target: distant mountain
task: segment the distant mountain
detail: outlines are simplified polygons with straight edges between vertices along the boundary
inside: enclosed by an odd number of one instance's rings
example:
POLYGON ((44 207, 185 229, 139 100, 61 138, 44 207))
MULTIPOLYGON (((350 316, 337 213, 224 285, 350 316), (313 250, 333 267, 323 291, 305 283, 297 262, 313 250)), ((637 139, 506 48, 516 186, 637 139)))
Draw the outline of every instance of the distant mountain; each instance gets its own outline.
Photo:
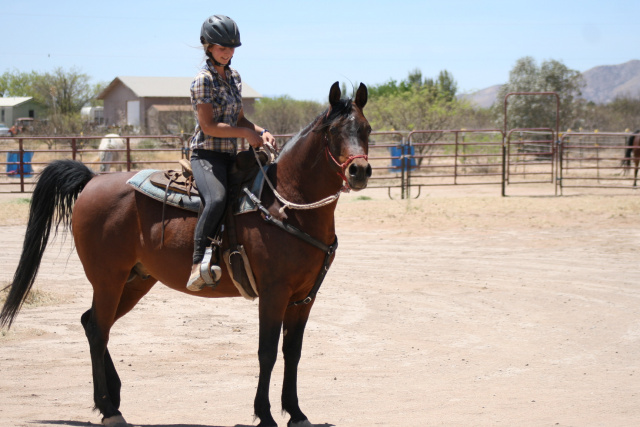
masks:
MULTIPOLYGON (((590 69, 582 73, 586 84, 582 91, 582 97, 587 100, 600 104, 611 102, 618 96, 640 97, 640 60, 632 60, 622 64, 599 66, 590 69)), ((490 107, 496 100, 497 93, 502 85, 495 85, 488 88, 484 89, 468 94, 461 95, 461 98, 468 99, 475 105, 485 108, 490 107)))
POLYGON ((498 92, 502 85, 496 85, 489 87, 470 94, 462 94, 460 98, 469 100, 471 103, 480 107, 485 108, 492 106, 496 99, 498 92))
POLYGON ((611 102, 618 96, 623 96, 636 97, 640 95, 640 60, 633 60, 619 65, 608 65, 595 67, 583 73, 582 74, 587 85, 583 90, 583 96, 586 100, 601 104, 611 102))

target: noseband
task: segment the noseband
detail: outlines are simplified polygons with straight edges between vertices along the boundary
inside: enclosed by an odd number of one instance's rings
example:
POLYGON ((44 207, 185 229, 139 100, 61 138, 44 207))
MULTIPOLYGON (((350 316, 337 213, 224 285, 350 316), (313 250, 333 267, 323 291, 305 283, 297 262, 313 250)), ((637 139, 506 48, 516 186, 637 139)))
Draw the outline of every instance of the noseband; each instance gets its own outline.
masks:
POLYGON ((331 158, 332 161, 337 165, 340 170, 336 173, 340 176, 344 183, 343 190, 346 192, 351 190, 348 180, 345 173, 347 168, 355 159, 362 158, 368 162, 368 155, 364 154, 350 156, 343 164, 339 163, 337 159, 334 157, 329 148, 329 140, 328 135, 325 135, 326 140, 325 151, 327 158, 331 158))

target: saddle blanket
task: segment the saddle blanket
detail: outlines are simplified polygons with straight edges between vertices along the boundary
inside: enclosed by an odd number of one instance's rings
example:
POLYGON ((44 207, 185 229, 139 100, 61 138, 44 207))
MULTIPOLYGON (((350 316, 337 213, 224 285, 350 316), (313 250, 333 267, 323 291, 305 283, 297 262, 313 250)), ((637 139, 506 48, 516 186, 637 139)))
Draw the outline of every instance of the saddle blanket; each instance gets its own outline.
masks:
MULTIPOLYGON (((171 189, 167 189, 154 184, 151 180, 151 176, 159 171, 152 169, 146 169, 139 172, 127 181, 127 184, 131 185, 138 191, 154 199, 167 204, 175 207, 198 213, 200 209, 201 201, 200 197, 194 194, 190 195, 171 189)), ((242 191, 234 202, 233 209, 233 213, 237 215, 248 212, 256 211, 258 208, 252 200, 242 191)), ((264 177, 262 170, 259 170, 250 188, 251 192, 259 198, 263 189, 264 177)))
POLYGON ((195 212, 199 211, 201 202, 200 197, 194 195, 190 196, 170 189, 168 191, 153 184, 150 180, 151 175, 159 171, 154 169, 146 169, 139 172, 127 181, 127 184, 131 185, 138 191, 160 202, 164 202, 166 197, 166 203, 172 206, 195 212))

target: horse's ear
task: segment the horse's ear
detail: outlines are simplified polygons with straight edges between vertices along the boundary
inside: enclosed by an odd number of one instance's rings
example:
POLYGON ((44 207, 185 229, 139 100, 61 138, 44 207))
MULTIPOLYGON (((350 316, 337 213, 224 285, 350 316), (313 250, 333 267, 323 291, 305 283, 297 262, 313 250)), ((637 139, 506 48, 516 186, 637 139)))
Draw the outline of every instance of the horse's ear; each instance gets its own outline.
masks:
POLYGON ((368 99, 368 91, 366 86, 362 83, 360 83, 359 87, 356 93, 355 102, 358 107, 362 110, 366 104, 368 99))
POLYGON ((331 106, 335 105, 340 101, 341 97, 341 92, 340 88, 339 83, 337 80, 331 87, 329 97, 329 102, 331 106))

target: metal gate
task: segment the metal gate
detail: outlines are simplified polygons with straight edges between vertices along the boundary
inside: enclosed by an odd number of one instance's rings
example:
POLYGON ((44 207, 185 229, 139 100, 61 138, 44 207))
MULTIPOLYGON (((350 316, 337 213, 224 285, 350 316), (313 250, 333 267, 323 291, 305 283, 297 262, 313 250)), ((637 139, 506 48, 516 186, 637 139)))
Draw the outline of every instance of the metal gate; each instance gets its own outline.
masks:
POLYGON ((559 134, 559 113, 560 103, 558 94, 554 92, 513 92, 506 95, 504 101, 504 130, 505 138, 503 152, 502 196, 506 196, 506 185, 545 183, 553 184, 557 175, 556 148, 557 138, 559 134), (520 128, 508 129, 508 101, 510 96, 554 96, 556 101, 556 117, 555 128, 548 127, 544 128, 520 128))
POLYGON ((563 188, 610 188, 633 189, 633 161, 628 167, 623 164, 627 147, 626 143, 630 133, 595 133, 567 132, 560 140, 558 146, 558 174, 557 187, 562 195, 563 188))
POLYGON ((407 170, 407 197, 411 187, 418 187, 418 198, 422 187, 433 186, 458 185, 478 185, 501 184, 501 175, 502 151, 504 136, 501 130, 495 129, 462 129, 460 130, 423 130, 410 132, 407 139, 410 164, 407 170))

